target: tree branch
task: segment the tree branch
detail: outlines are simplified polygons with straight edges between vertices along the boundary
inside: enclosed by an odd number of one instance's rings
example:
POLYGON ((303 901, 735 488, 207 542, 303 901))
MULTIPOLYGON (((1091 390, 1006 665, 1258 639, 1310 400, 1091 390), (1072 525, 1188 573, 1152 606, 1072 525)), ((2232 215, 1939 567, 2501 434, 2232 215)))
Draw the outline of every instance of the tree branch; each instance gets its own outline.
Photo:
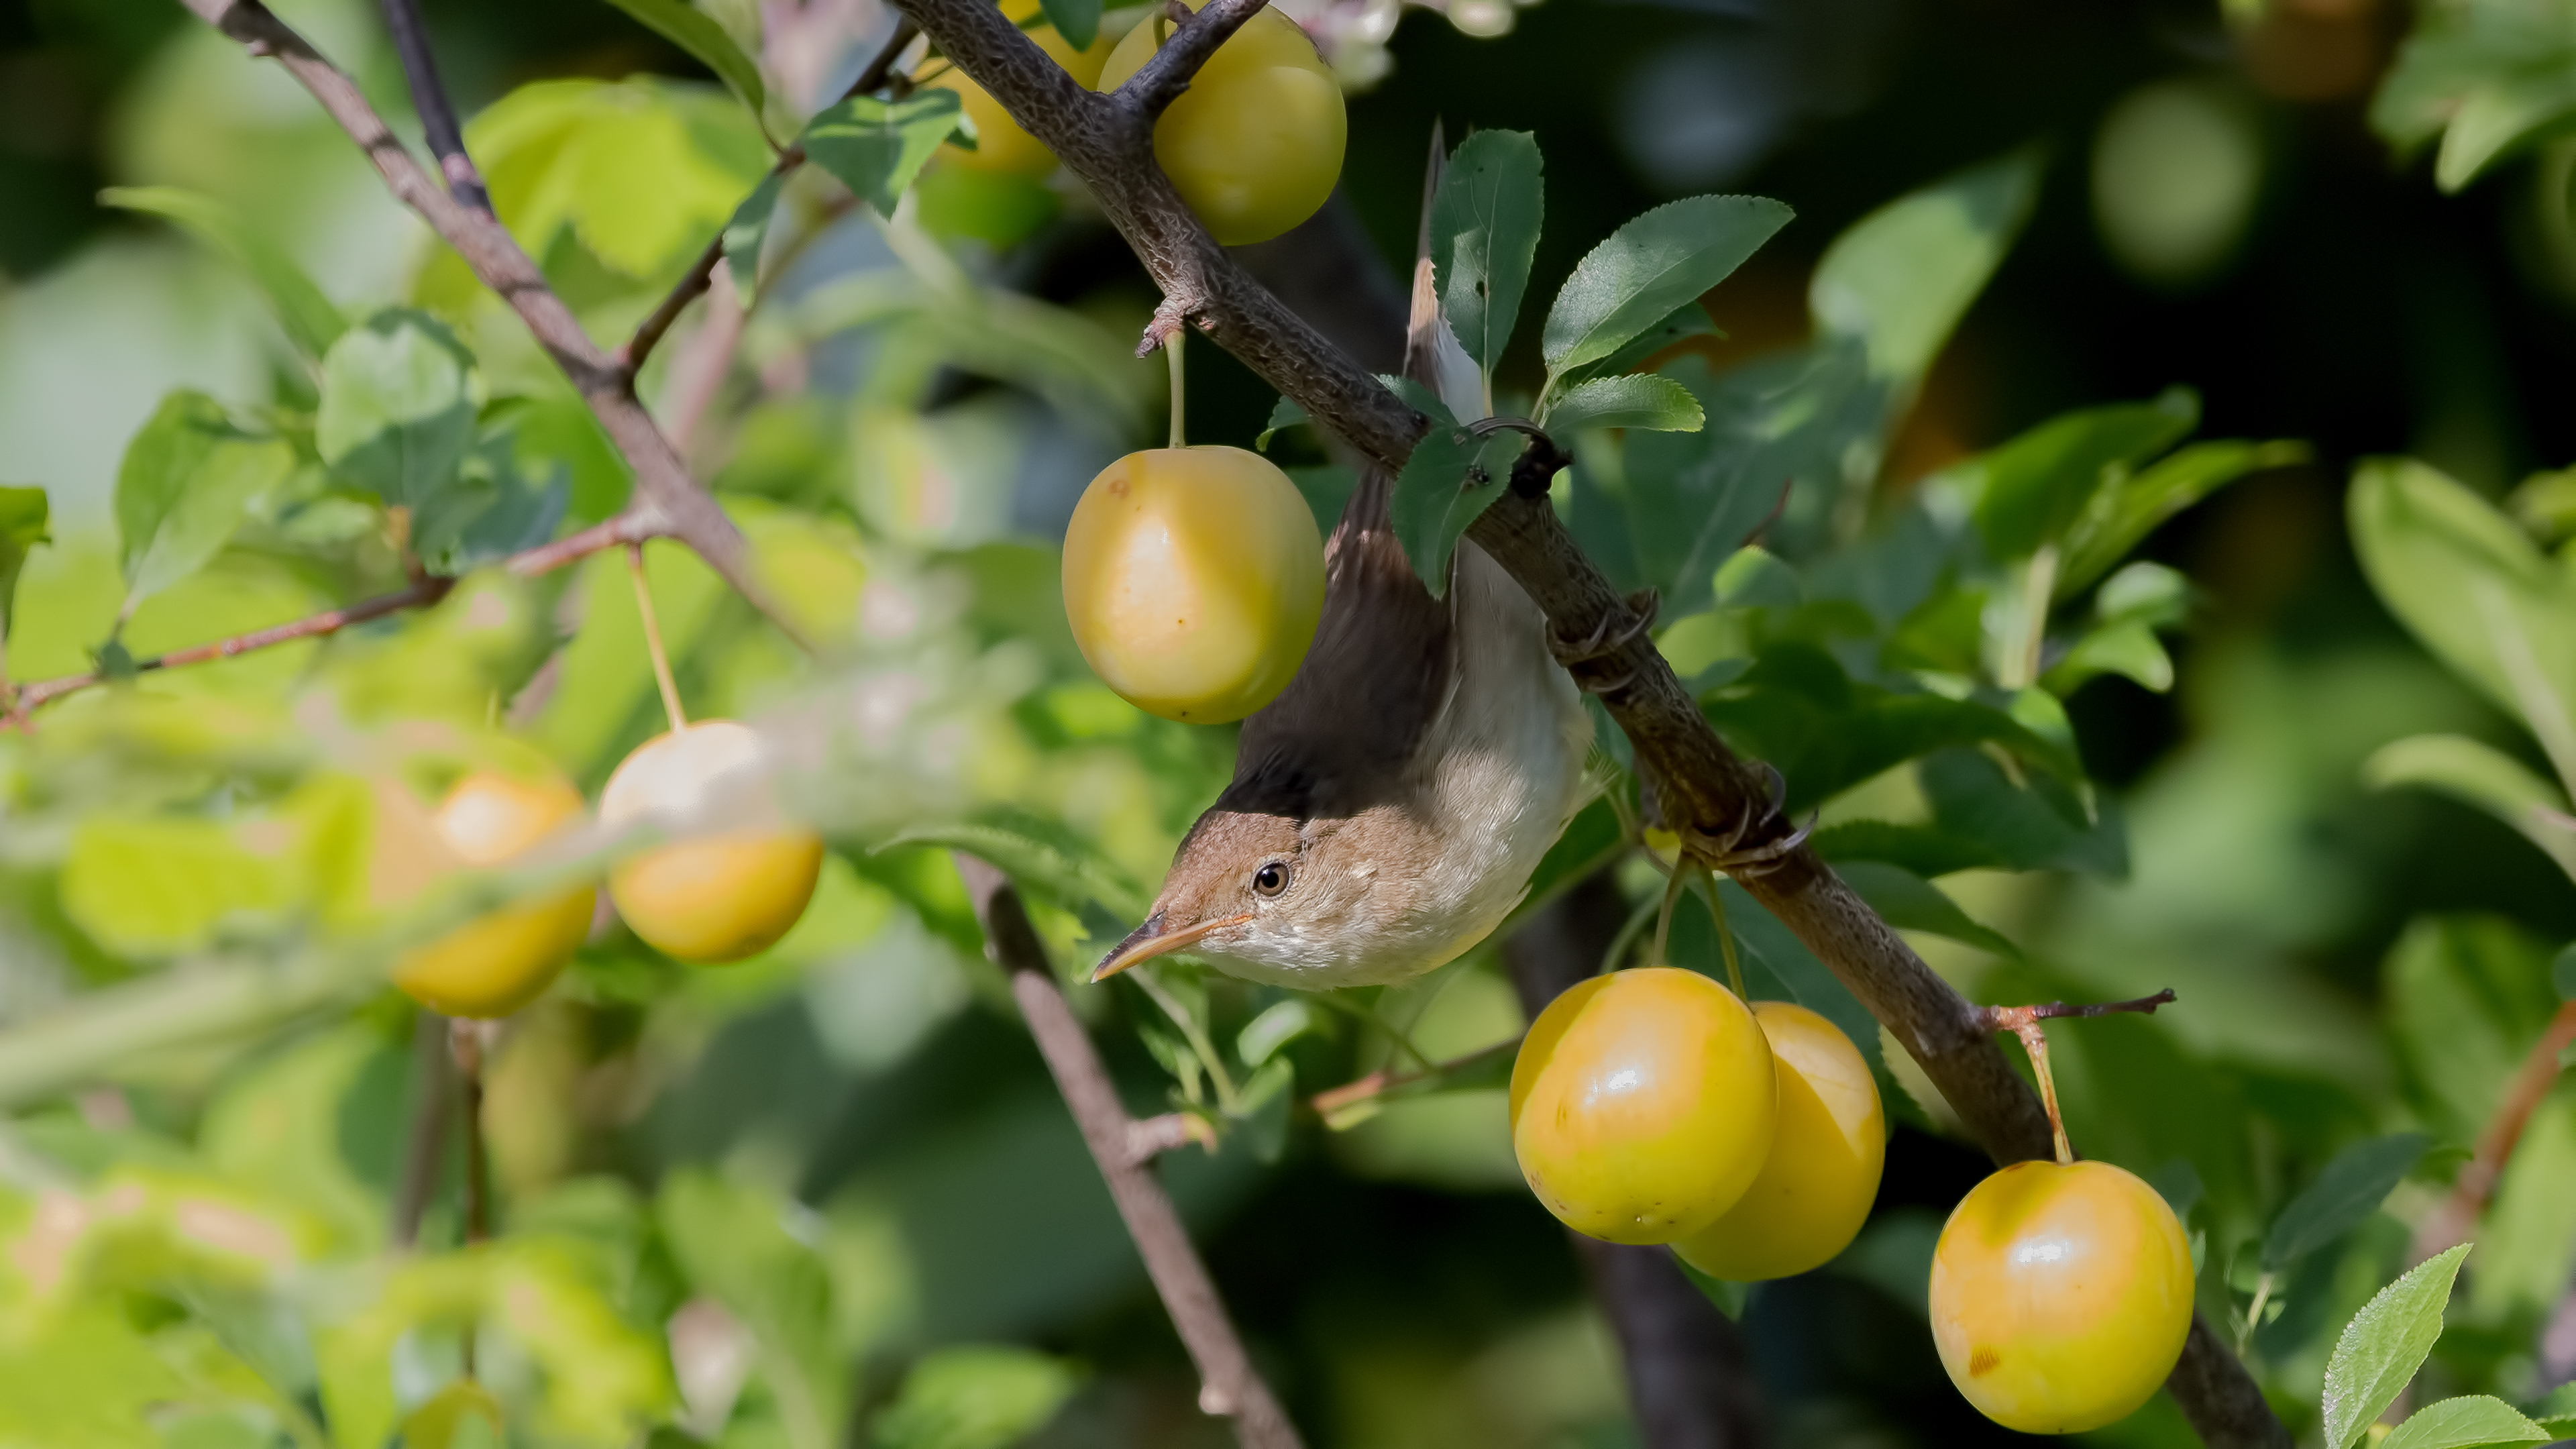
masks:
MULTIPOLYGON (((942 50, 1088 186, 1164 294, 1144 350, 1186 319, 1325 427, 1382 465, 1399 468, 1427 423, 1242 270, 1196 221, 1153 159, 1151 126, 1141 114, 1080 86, 994 7, 976 0, 893 0, 942 50)), ((1783 848, 1763 869, 1741 869, 1740 882, 1848 986, 1919 1063, 1990 1154, 2006 1162, 2052 1155, 2048 1121, 2030 1087, 2009 1068, 1977 1009, 1943 981, 1803 843, 1783 848)), ((1771 806, 1768 775, 1743 761, 1718 737, 1644 630, 1580 666, 1656 781, 1667 820, 1743 847, 1782 846, 1793 829, 1771 806)), ((1547 500, 1505 491, 1468 533, 1517 580, 1565 639, 1615 638, 1636 616, 1558 522, 1547 500)), ((2206 1442, 2224 1449, 2286 1449, 2291 1441, 2252 1379, 2198 1323, 2171 1388, 2206 1442)))
MULTIPOLYGON (((1188 87, 1195 75, 1224 43, 1267 4, 1269 0, 1209 0, 1205 7, 1193 13, 1175 5, 1170 36, 1113 95, 1115 103, 1150 121, 1159 117, 1188 87)), ((1139 24, 1166 24, 1162 15, 1152 15, 1139 24)))
POLYGON ((457 115, 440 79, 417 0, 382 0, 381 8, 401 61, 427 142, 452 195, 460 204, 488 214, 492 209, 488 192, 464 145, 457 115))
POLYGON ((2491 1118, 2479 1136, 2472 1159, 2457 1173, 2451 1194, 2422 1223, 2413 1240, 2409 1261, 2419 1263, 2467 1239, 2483 1212, 2532 1115, 2551 1090, 2563 1068, 2559 1058, 2576 1039, 2576 1000, 2561 1005, 2507 1085, 2491 1118))
MULTIPOLYGON (((412 608, 433 606, 444 599, 457 581, 452 577, 425 576, 396 591, 304 618, 178 650, 134 663, 137 674, 220 660, 303 639, 325 637, 354 626, 412 608)), ((670 535, 670 527, 655 514, 631 510, 598 524, 511 557, 502 566, 515 575, 530 578, 610 548, 670 535)), ((19 692, 4 721, 21 724, 38 707, 54 699, 107 682, 106 676, 96 671, 30 683, 19 692)))
POLYGON ((1015 892, 1004 874, 979 858, 961 853, 953 857, 986 933, 988 955, 1006 971, 1016 1000, 1175 1326, 1203 1379, 1199 1405, 1207 1413, 1232 1417, 1246 1449, 1302 1449, 1301 1439, 1252 1363, 1168 1195, 1138 1149, 1138 1123, 1128 1116, 1089 1038, 1067 1003, 1015 892))
POLYGON ((638 498, 633 506, 699 553, 720 576, 801 646, 803 635, 772 603, 752 573, 746 543, 713 498, 691 478, 681 458, 634 396, 628 372, 593 342, 523 250, 494 217, 459 203, 431 180, 350 79, 256 0, 183 0, 189 9, 254 54, 279 60, 361 148, 396 198, 420 215, 465 261, 480 281, 508 304, 581 395, 635 474, 638 498))

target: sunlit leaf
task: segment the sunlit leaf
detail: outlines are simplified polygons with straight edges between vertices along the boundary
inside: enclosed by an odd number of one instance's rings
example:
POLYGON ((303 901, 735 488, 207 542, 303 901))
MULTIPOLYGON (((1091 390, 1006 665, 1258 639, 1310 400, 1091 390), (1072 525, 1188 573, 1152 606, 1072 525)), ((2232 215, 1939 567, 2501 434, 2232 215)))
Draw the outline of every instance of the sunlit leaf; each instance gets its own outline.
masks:
POLYGON ((2442 1332, 2444 1312, 2454 1279, 2472 1244, 2460 1244, 2420 1264, 2373 1297, 2341 1333, 2327 1364, 2321 1409, 2327 1449, 2350 1449, 2414 1376, 2442 1332))
POLYGON ((1581 428, 1632 428, 1663 431, 1697 432, 1706 419, 1700 403, 1689 390, 1668 378, 1650 374, 1595 377, 1558 395, 1538 421, 1560 436, 1581 428))
POLYGON ((2071 527, 2092 507, 2098 494, 2122 480, 2126 471, 2173 446, 2197 426, 2198 401, 2188 390, 2176 388, 2147 403, 2090 408, 2062 415, 1942 474, 1933 485, 1952 491, 1971 512, 1993 558, 1999 561, 2026 558, 2042 545, 2065 543, 2071 527))
POLYGON ((1604 358, 1725 279, 1792 217, 1789 207, 1763 197, 1702 196, 1665 204, 1633 219, 1585 255, 1558 294, 1546 322, 1542 352, 1552 381, 1589 362, 1604 358))
POLYGON ((785 179, 785 173, 773 171, 745 198, 726 225, 721 236, 721 248, 740 304, 748 309, 756 297, 761 254, 785 179))
POLYGON ((1534 139, 1526 132, 1487 130, 1470 135, 1451 155, 1432 206, 1430 240, 1443 318, 1489 382, 1512 332, 1531 270, 1543 214, 1542 160, 1534 139))
POLYGON ((1064 1361, 1020 1348, 967 1346, 935 1351, 914 1364, 895 1400, 877 1420, 873 1437, 876 1449, 1006 1449, 1045 1427, 1079 1385, 1081 1377, 1064 1361))
POLYGON ((758 65, 717 21, 682 0, 609 0, 614 5, 707 65, 743 102, 755 118, 766 107, 767 91, 758 65))
POLYGON ((214 557, 238 528, 252 499, 283 480, 294 465, 293 451, 287 443, 240 429, 214 400, 197 392, 170 393, 129 444, 117 474, 115 509, 126 589, 126 610, 193 573, 214 557))
POLYGON ((2498 817, 2546 851, 2572 876, 2576 876, 2576 825, 2569 824, 2567 795, 2558 785, 2490 745, 2460 735, 2421 735, 2393 741, 2373 754, 2362 766, 2361 779, 2374 790, 2410 785, 2430 789, 2498 817))
POLYGON ((324 358, 322 394, 315 425, 315 442, 324 461, 345 481, 378 494, 387 504, 419 509, 450 484, 474 439, 481 384, 472 356, 443 324, 424 313, 389 308, 347 332, 324 358))
POLYGON ((816 115, 799 141, 809 156, 881 215, 891 215, 898 199, 957 125, 961 110, 956 91, 928 87, 894 102, 868 96, 852 96, 816 115))
POLYGON ((234 210, 214 197, 177 187, 115 187, 99 193, 100 204, 162 216, 177 223, 240 267, 258 288, 290 340, 309 362, 318 364, 348 326, 346 318, 288 253, 251 226, 234 210))
POLYGON ((2061 562, 2055 593, 2060 599, 2074 594, 2105 573, 2162 522, 2220 488, 2257 472, 2292 466, 2309 458, 2310 450, 2302 443, 2223 440, 2191 444, 2133 474, 2118 475, 2092 496, 2081 513, 2068 524, 2061 546, 2061 562))
POLYGON ((2507 1404, 2487 1395, 2448 1398, 2417 1410, 2380 1442, 2380 1449, 2521 1449, 2550 1441, 2555 1436, 2507 1404))
POLYGON ((1920 377, 1993 273, 2020 230, 2035 196, 2041 168, 2037 155, 2024 151, 1952 176, 1878 209, 1838 236, 1819 262, 1809 287, 1809 307, 1821 327, 1836 335, 1863 340, 1875 376, 1920 377))
POLYGON ((7 644, 17 583, 31 548, 49 541, 48 525, 49 507, 46 492, 40 488, 0 486, 0 648, 7 644))

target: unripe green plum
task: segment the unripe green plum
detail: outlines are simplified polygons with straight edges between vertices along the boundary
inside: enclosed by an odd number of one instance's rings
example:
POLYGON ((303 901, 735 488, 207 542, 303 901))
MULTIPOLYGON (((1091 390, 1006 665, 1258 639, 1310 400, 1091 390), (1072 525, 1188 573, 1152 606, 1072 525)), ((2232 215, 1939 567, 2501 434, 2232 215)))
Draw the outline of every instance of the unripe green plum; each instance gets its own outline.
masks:
POLYGON ((1628 1244, 1666 1243, 1698 1232, 1733 1207, 1757 1178, 1773 1146, 1777 1117, 1777 1076, 1769 1047, 1752 1012, 1726 987, 1694 971, 1652 966, 1585 980, 1557 997, 1532 1025, 1516 1057, 1508 1103, 1515 1155, 1535 1194, 1562 1222, 1593 1237, 1628 1244))
MULTIPOLYGON (((652 847, 621 859, 610 871, 609 890, 619 914, 640 938, 679 961, 711 965, 743 959, 771 946, 800 919, 818 880, 824 842, 816 831, 780 822, 764 822, 652 847)), ((710 720, 693 723, 640 745, 615 771, 601 794, 600 820, 613 828, 657 816, 679 825, 705 807, 710 788, 766 789, 757 772, 764 750, 758 733, 735 721, 710 720)))
MULTIPOLYGON (((587 934, 593 916, 594 890, 586 886, 502 907, 403 955, 392 969, 393 984, 424 1005, 449 1016, 495 1018, 508 1015, 540 994, 571 958, 587 934)), ((453 784, 430 820, 436 840, 453 858, 432 872, 502 865, 580 818, 585 805, 579 793, 560 776, 518 776, 478 770, 453 784)))
POLYGON ((2105 1163, 2024 1161, 1985 1178, 1954 1210, 1937 1243, 1930 1279, 1929 1310, 1940 1358, 1959 1391, 1989 1419, 2025 1433, 2071 1433, 2108 1425, 2139 1409, 2171 1373, 2183 1346, 2193 1313, 2194 1277, 2188 1242, 2174 1213, 2155 1189, 2127 1171, 2105 1163))
MULTIPOLYGON (((1157 121, 1154 146, 1160 166, 1213 237, 1224 245, 1241 245, 1275 238, 1313 215, 1330 195, 1343 163, 1347 122, 1339 84, 1304 31, 1276 8, 1263 8, 1221 46, 1157 121)), ((1113 91, 1139 70, 1173 30, 1168 20, 1150 15, 1127 34, 1108 59, 1097 88, 1113 91)))
POLYGON ((1752 1006, 1773 1055, 1777 1073, 1777 1126, 1766 1165, 1740 1201, 1709 1227, 1673 1245, 1685 1262, 1711 1276, 1738 1282, 1760 1281, 1804 1273, 1831 1260, 1856 1237, 1871 1210, 1884 1163, 1886 1131, 1883 1107, 1869 1063, 1839 1027, 1812 1010, 1787 1002, 1765 1001, 1752 1006))
POLYGON ((1066 535, 1062 583, 1068 618, 1085 659, 1112 689, 1147 712, 1193 724, 1242 719, 1274 698, 1295 675, 1319 623, 1324 593, 1323 545, 1312 512, 1280 469, 1244 449, 1204 446, 1149 450, 1127 455, 1097 475, 1077 505, 1066 535))

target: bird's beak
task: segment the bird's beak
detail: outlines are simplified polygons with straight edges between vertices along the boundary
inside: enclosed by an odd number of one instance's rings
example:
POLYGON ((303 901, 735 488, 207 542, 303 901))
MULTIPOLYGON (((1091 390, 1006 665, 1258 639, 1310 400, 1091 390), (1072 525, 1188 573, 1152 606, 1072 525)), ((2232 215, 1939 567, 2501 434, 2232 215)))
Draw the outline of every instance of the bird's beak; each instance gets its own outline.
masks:
POLYGON ((1095 984, 1145 961, 1182 948, 1213 932, 1253 920, 1252 913, 1201 922, 1176 930, 1165 930, 1163 912, 1157 910, 1113 949, 1093 971, 1089 980, 1095 984))

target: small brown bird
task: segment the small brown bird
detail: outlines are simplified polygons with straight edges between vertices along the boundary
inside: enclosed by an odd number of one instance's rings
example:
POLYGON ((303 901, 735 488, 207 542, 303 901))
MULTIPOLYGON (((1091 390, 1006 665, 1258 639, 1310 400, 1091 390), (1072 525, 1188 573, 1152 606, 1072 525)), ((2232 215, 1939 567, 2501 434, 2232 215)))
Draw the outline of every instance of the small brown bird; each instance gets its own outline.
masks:
MULTIPOLYGON (((1454 959, 1492 931, 1523 897, 1538 862, 1588 795, 1589 718, 1567 673, 1550 653, 1546 618, 1525 592, 1473 542, 1458 543, 1446 598, 1435 600, 1413 572, 1390 526, 1391 475, 1372 464, 1363 472, 1327 544, 1327 592, 1317 635, 1290 686, 1271 704, 1246 720, 1234 777, 1181 845, 1148 918, 1101 961, 1093 980, 1182 948, 1236 977, 1312 990, 1402 981, 1454 959)), ((1461 419, 1482 414, 1471 370, 1463 388, 1442 347, 1464 361, 1439 312, 1428 253, 1427 189, 1424 249, 1416 264, 1406 356, 1406 374, 1442 393, 1461 419)))

